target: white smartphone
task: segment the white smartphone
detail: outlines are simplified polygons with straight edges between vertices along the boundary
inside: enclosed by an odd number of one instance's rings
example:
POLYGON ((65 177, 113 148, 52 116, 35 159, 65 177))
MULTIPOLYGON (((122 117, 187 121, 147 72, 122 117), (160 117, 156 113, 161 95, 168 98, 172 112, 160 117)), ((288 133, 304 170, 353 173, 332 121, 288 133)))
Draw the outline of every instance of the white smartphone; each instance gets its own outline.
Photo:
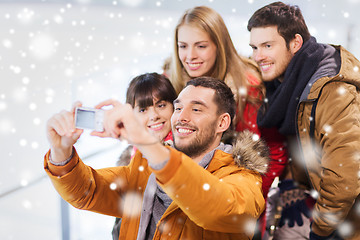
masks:
POLYGON ((101 132, 104 130, 103 125, 104 110, 100 109, 91 108, 85 107, 77 107, 75 111, 75 124, 76 128, 87 129, 95 130, 96 131, 101 132))

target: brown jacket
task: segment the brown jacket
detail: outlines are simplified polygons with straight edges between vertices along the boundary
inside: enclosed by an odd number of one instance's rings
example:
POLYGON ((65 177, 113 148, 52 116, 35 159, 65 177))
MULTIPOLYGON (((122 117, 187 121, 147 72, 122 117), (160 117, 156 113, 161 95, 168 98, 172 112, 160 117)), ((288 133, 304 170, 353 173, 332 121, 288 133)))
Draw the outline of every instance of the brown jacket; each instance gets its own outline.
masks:
POLYGON ((159 222, 153 239, 186 239, 191 240, 208 239, 251 239, 254 233, 254 223, 264 209, 264 201, 261 190, 261 177, 259 172, 265 173, 268 162, 267 154, 259 154, 258 143, 253 141, 250 133, 247 139, 239 142, 233 150, 233 155, 217 149, 210 163, 206 169, 202 168, 189 157, 169 147, 170 152, 170 160, 163 169, 156 171, 150 168, 140 152, 136 153, 129 166, 123 167, 117 167, 95 170, 83 163, 75 152, 72 159, 67 165, 60 167, 54 166, 48 162, 49 153, 46 154, 44 164, 45 169, 57 191, 64 199, 77 208, 114 216, 122 218, 122 222, 119 239, 129 240, 137 238, 143 194, 150 174, 154 172, 158 182, 162 188, 173 200, 159 222))
POLYGON ((357 235, 350 239, 360 239, 359 195, 360 191, 360 75, 360 62, 350 53, 340 46, 334 46, 336 50, 340 52, 341 64, 340 71, 334 76, 324 76, 326 67, 322 69, 323 76, 315 79, 311 87, 305 91, 299 105, 297 119, 298 129, 298 138, 301 143, 302 160, 297 159, 297 164, 305 165, 306 173, 298 171, 302 168, 293 167, 292 171, 295 179, 303 183, 310 179, 309 185, 318 192, 318 196, 314 211, 312 229, 316 234, 324 236, 328 235, 341 225, 350 223, 357 235), (312 107, 315 99, 318 99, 315 114, 314 141, 309 137, 312 107))

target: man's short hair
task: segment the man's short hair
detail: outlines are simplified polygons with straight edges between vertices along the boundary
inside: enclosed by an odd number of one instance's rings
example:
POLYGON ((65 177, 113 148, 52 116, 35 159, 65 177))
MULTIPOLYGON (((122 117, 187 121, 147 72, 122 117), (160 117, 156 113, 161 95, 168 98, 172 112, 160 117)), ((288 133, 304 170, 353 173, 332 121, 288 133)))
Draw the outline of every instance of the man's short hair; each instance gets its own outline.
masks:
POLYGON ((217 106, 217 114, 220 114, 227 113, 231 116, 231 121, 233 121, 235 116, 236 110, 236 104, 232 90, 227 86, 225 82, 215 78, 209 77, 198 77, 188 81, 185 87, 190 86, 196 86, 194 87, 200 86, 205 88, 209 88, 215 90, 214 101, 217 106))
POLYGON ((300 9, 297 5, 292 6, 279 1, 280 2, 274 2, 259 9, 255 12, 249 20, 247 27, 248 31, 251 31, 251 28, 276 26, 278 31, 281 36, 285 39, 286 45, 289 49, 289 42, 294 39, 296 34, 300 34, 305 42, 310 39, 311 36, 308 29, 300 9))

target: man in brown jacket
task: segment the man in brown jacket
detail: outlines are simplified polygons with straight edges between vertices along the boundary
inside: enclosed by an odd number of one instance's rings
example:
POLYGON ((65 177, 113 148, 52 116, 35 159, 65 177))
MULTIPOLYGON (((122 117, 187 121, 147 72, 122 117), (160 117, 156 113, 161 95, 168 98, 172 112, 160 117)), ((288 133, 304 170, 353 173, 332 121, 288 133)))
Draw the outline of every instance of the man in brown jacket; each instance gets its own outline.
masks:
POLYGON ((228 130, 234 117, 236 104, 231 90, 224 82, 212 78, 202 77, 190 81, 174 102, 174 112, 171 121, 175 148, 165 147, 138 122, 130 105, 125 105, 113 100, 105 101, 97 106, 113 105, 112 109, 105 111, 104 132, 92 132, 95 136, 126 139, 138 149, 129 166, 117 167, 95 170, 82 162, 73 146, 81 134, 81 130, 74 128, 74 113, 65 111, 55 115, 47 122, 47 133, 51 148, 45 157, 44 166, 56 189, 63 198, 75 207, 122 218, 119 239, 129 240, 134 239, 186 239, 190 240, 207 239, 250 239, 253 235, 256 220, 264 209, 264 200, 261 190, 261 173, 266 172, 268 154, 264 143, 252 137, 251 133, 243 133, 234 146, 222 144, 221 139, 224 132, 228 130))
MULTIPOLYGON (((292 176, 296 181, 292 183, 287 180, 282 185, 284 192, 301 185, 313 190, 316 201, 312 214, 312 221, 310 234, 296 238, 293 234, 292 239, 360 239, 360 207, 359 203, 360 183, 360 96, 359 92, 360 84, 360 62, 350 53, 340 46, 335 46, 317 43, 315 38, 311 36, 299 8, 279 2, 274 2, 256 11, 248 22, 248 29, 250 33, 250 45, 253 50, 253 58, 259 65, 266 88, 266 102, 260 110, 258 116, 258 126, 267 128, 276 127, 284 135, 288 136, 290 149, 292 176)), ((283 205, 284 210, 289 210, 289 206, 298 207, 296 211, 286 211, 289 216, 296 217, 295 213, 299 214, 296 221, 290 219, 290 227, 304 225, 304 216, 308 215, 304 201, 304 195, 298 195, 294 202, 289 201, 287 205, 283 205)), ((283 233, 281 239, 288 239, 283 233)))

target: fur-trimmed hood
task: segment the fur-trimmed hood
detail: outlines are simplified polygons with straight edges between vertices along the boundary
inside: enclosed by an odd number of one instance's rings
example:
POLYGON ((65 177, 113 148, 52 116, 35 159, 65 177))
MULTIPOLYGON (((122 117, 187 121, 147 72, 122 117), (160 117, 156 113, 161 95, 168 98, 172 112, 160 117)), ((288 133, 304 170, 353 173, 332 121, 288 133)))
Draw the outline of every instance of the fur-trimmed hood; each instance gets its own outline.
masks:
POLYGON ((264 174, 267 172, 269 161, 269 152, 268 148, 266 144, 257 134, 253 133, 248 130, 241 131, 243 132, 238 132, 235 138, 233 145, 233 157, 236 164, 247 169, 259 172, 259 173, 264 174))

